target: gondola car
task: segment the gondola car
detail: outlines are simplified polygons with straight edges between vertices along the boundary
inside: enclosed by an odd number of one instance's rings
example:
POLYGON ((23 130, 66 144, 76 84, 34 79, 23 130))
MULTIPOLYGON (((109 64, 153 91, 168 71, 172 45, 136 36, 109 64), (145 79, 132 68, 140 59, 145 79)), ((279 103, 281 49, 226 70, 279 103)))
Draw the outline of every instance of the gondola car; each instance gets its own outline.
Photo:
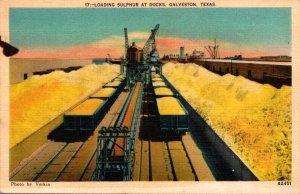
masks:
POLYGON ((170 132, 174 133, 183 134, 188 130, 189 126, 189 116, 187 111, 178 99, 174 97, 162 97, 156 98, 156 101, 158 112, 160 127, 161 130, 165 132, 170 132))
POLYGON ((107 110, 107 100, 99 99, 88 99, 73 109, 64 114, 64 129, 67 130, 94 130, 100 121, 102 117, 106 114, 107 110))

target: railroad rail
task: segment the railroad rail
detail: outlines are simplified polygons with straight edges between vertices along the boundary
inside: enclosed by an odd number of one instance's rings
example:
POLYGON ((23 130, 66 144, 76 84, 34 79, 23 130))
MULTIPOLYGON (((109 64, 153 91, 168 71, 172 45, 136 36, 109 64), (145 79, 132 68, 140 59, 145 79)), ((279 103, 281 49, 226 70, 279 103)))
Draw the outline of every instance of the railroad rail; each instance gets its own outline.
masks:
POLYGON ((162 131, 160 130, 159 119, 157 113, 157 109, 155 105, 155 96, 153 87, 149 86, 144 86, 143 107, 139 137, 136 143, 136 154, 133 175, 133 181, 179 181, 184 180, 188 181, 207 180, 215 180, 204 160, 200 160, 200 166, 203 168, 199 168, 199 163, 197 159, 201 158, 201 154, 197 147, 189 141, 192 140, 189 134, 188 134, 183 137, 177 134, 168 134, 168 136, 162 131), (206 180, 201 174, 203 171, 206 176, 206 180))
MULTIPOLYGON (((185 149, 184 144, 182 140, 174 141, 158 141, 144 140, 140 140, 137 144, 137 159, 135 163, 133 180, 136 181, 199 181, 198 174, 200 173, 196 173, 194 165, 190 159, 190 153, 185 149)), ((212 177, 211 180, 215 180, 212 177)))
POLYGON ((87 140, 83 142, 79 141, 75 142, 57 142, 53 141, 49 142, 36 153, 23 165, 12 174, 10 178, 11 181, 70 181, 91 180, 95 167, 95 162, 96 142, 100 126, 109 125, 114 125, 119 114, 127 98, 128 94, 124 92, 121 92, 106 114, 92 134, 87 140))

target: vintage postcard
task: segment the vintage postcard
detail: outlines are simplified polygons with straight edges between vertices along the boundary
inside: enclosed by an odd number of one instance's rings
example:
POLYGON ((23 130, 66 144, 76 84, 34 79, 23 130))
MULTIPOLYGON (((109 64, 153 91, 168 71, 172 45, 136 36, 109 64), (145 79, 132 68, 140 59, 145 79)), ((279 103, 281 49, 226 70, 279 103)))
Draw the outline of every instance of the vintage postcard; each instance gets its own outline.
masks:
POLYGON ((0 64, 1 154, 0 193, 248 193, 300 193, 300 115, 299 66, 300 2, 296 0, 284 1, 199 1, 195 0, 187 1, 172 0, 164 1, 119 1, 91 0, 67 1, 60 0, 48 1, 31 1, 1 0, 0 5, 0 64))

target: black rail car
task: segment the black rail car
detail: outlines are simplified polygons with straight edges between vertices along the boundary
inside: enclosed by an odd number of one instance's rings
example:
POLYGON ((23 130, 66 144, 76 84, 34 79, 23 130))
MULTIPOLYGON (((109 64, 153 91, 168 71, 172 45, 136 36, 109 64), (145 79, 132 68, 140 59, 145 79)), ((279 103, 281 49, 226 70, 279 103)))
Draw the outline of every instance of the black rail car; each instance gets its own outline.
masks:
POLYGON ((189 116, 187 111, 185 108, 177 98, 173 97, 158 97, 160 98, 156 98, 156 102, 158 109, 158 113, 159 119, 160 129, 165 132, 170 132, 174 133, 183 134, 189 129, 189 116))
POLYGON ((107 112, 108 111, 107 100, 97 99, 88 99, 82 103, 81 104, 65 114, 64 117, 64 129, 67 130, 94 130, 100 121, 101 119, 107 112))
POLYGON ((155 100, 157 108, 157 114, 159 117, 159 122, 161 131, 170 133, 184 134, 189 128, 189 116, 188 112, 177 97, 179 95, 175 91, 170 88, 170 84, 163 76, 156 74, 152 74, 151 79, 152 80, 151 85, 154 91, 155 95, 155 100))
POLYGON ((73 109, 68 112, 64 114, 64 121, 63 125, 65 130, 90 131, 95 129, 105 114, 107 113, 119 94, 124 88, 126 82, 124 76, 120 75, 116 78, 120 78, 118 81, 111 81, 106 84, 99 90, 89 98, 73 109))

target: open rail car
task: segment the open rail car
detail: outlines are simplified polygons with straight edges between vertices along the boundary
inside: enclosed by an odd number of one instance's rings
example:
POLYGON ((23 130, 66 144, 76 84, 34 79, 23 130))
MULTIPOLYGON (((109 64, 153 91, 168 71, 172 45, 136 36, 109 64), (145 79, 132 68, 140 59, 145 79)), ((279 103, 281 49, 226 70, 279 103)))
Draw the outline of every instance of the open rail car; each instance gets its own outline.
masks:
POLYGON ((64 114, 64 120, 63 127, 64 125, 64 130, 69 131, 91 131, 95 129, 103 117, 109 110, 112 104, 113 104, 117 97, 123 89, 125 85, 125 78, 123 74, 121 74, 103 86, 95 93, 83 102, 71 110, 64 114))
POLYGON ((159 122, 161 131, 176 134, 184 134, 189 128, 189 117, 188 112, 177 97, 178 95, 170 89, 169 84, 165 79, 158 74, 152 72, 151 76, 152 80, 152 85, 154 90, 156 106, 157 106, 157 113, 159 117, 159 122))

